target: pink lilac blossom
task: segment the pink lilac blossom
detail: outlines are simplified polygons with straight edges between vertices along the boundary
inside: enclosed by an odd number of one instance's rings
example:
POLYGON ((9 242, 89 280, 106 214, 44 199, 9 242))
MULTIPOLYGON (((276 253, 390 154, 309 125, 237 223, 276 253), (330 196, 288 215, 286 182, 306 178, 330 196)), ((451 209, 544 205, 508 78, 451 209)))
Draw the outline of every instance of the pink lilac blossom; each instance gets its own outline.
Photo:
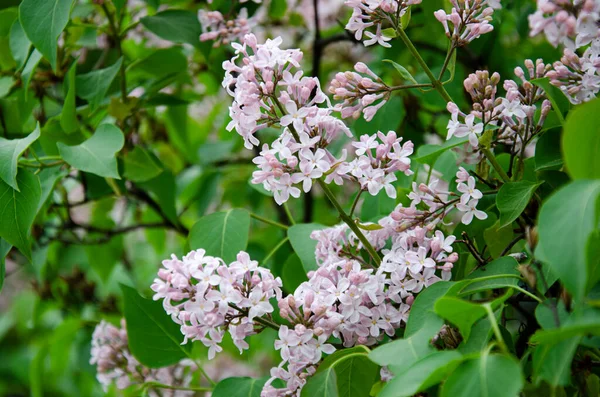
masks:
POLYGON ((393 38, 384 34, 382 28, 384 24, 392 26, 397 26, 401 17, 405 14, 410 6, 420 4, 423 0, 348 0, 344 3, 353 9, 352 15, 345 28, 354 33, 356 40, 363 40, 364 46, 369 46, 377 43, 384 47, 392 47, 388 42, 393 38))
MULTIPOLYGON (((115 384, 118 389, 124 389, 132 385, 150 382, 156 382, 176 387, 188 387, 192 379, 192 373, 197 369, 195 364, 189 360, 183 360, 177 364, 157 369, 151 369, 138 362, 129 350, 127 333, 124 319, 122 319, 120 328, 102 320, 96 327, 92 336, 91 358, 90 363, 97 366, 97 378, 106 391, 111 384, 115 384)), ((149 396, 181 397, 192 396, 194 392, 179 390, 161 389, 159 394, 155 390, 149 389, 149 396)))
POLYGON ((237 260, 228 265, 220 258, 207 256, 205 250, 199 249, 184 256, 181 260, 174 256, 170 259, 162 261, 164 268, 159 270, 158 275, 151 287, 155 293, 154 300, 163 299, 163 307, 175 322, 179 324, 184 338, 184 342, 199 340, 209 349, 208 354, 209 359, 213 359, 216 353, 222 351, 220 344, 226 332, 230 334, 234 344, 242 351, 248 348, 246 337, 255 333, 265 327, 262 317, 269 318, 274 308, 268 301, 272 298, 281 299, 281 280, 274 277, 268 269, 258 266, 258 262, 251 260, 246 252, 241 251, 237 256, 237 260))
POLYGON ((382 189, 395 198, 395 191, 390 184, 395 180, 394 171, 401 171, 410 174, 408 155, 412 154, 412 143, 407 142, 400 146, 401 138, 396 137, 395 133, 384 135, 380 133, 370 138, 374 143, 377 138, 381 140, 368 150, 357 151, 358 159, 354 162, 345 161, 347 154, 344 150, 338 159, 327 147, 342 134, 353 137, 343 122, 332 115, 334 109, 321 89, 318 78, 304 76, 299 64, 303 54, 298 50, 280 50, 281 38, 267 40, 265 44, 258 44, 254 35, 246 35, 242 44, 232 44, 237 53, 232 60, 224 62, 223 66, 226 71, 223 85, 234 99, 230 111, 231 121, 227 130, 235 129, 243 138, 248 149, 261 145, 256 133, 267 127, 281 128, 283 132, 271 144, 263 143, 261 152, 252 161, 260 168, 253 173, 252 184, 262 184, 267 191, 273 192, 275 201, 279 204, 285 203, 291 197, 299 197, 301 193, 310 191, 316 179, 324 178, 325 183, 343 184, 344 180, 351 180, 359 183, 372 194, 376 194, 382 189))
POLYGON ((361 243, 345 224, 313 232, 311 238, 317 240, 316 253, 318 269, 308 273, 309 280, 298 287, 294 293, 279 302, 280 314, 291 326, 281 326, 275 348, 281 352, 282 363, 271 370, 271 378, 266 384, 261 395, 265 397, 278 396, 299 396, 307 378, 314 373, 323 353, 332 354, 336 347, 326 342, 333 336, 340 339, 344 347, 377 344, 385 335, 393 336, 396 330, 406 323, 412 303, 416 294, 438 281, 450 279, 453 264, 458 258, 452 247, 454 236, 446 236, 439 230, 433 233, 427 229, 419 227, 399 232, 400 224, 388 215, 378 222, 379 229, 367 232, 367 237, 372 245, 384 255, 380 268, 372 268, 359 254, 361 243), (275 388, 271 383, 276 379, 282 379, 286 384, 286 388, 275 388))
POLYGON ((548 41, 554 46, 563 45, 572 51, 576 49, 589 44, 596 39, 600 37, 600 1, 596 0, 538 0, 537 5, 538 9, 535 13, 529 16, 530 34, 534 36, 543 32, 548 41))
POLYGON ((198 17, 202 26, 203 33, 199 36, 200 41, 214 41, 213 47, 230 44, 231 42, 238 41, 250 32, 254 23, 252 19, 249 19, 247 9, 244 7, 234 19, 227 19, 218 11, 209 11, 201 9, 198 12, 198 17))
POLYGON ((482 35, 493 31, 493 27, 490 23, 495 9, 501 8, 500 0, 449 0, 453 6, 449 15, 442 8, 434 13, 436 18, 444 27, 446 35, 451 41, 454 47, 459 47, 464 46, 482 35))

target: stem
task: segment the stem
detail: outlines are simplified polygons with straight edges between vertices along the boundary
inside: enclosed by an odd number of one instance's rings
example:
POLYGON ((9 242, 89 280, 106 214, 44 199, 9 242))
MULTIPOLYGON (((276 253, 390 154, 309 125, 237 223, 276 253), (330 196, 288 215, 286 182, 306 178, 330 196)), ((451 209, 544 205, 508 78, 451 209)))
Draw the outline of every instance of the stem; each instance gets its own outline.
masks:
POLYGON ((500 347, 504 353, 509 354, 508 349, 503 338, 494 314, 489 303, 482 304, 486 311, 497 341, 500 347))
MULTIPOLYGON (((256 317, 251 321, 254 321, 263 325, 271 328, 278 331, 280 327, 279 325, 269 320, 262 318, 256 317)), ((229 306, 237 310, 241 313, 245 315, 248 315, 248 311, 249 310, 243 309, 232 303, 229 303, 229 306)))
POLYGON ((510 182, 510 178, 500 165, 494 155, 489 149, 482 147, 480 147, 481 152, 483 153, 490 162, 493 167, 505 183, 510 182))
POLYGON ((530 297, 540 303, 543 303, 543 300, 526 290, 518 286, 511 286, 510 288, 514 289, 530 297))
POLYGON ((447 53, 445 60, 439 75, 438 80, 441 81, 445 72, 446 71, 453 54, 456 49, 456 48, 452 42, 451 43, 447 53))
POLYGON ((250 216, 255 219, 264 223, 281 228, 282 229, 287 230, 288 226, 285 225, 275 221, 271 220, 268 219, 253 213, 250 213, 250 216))
POLYGON ((287 203, 283 203, 283 205, 282 205, 289 220, 291 224, 291 225, 295 225, 295 222, 291 213, 288 206, 287 207, 287 203))
POLYGON ((271 257, 287 242, 289 241, 289 237, 285 237, 280 243, 271 250, 263 260, 262 262, 266 264, 271 257))
POLYGON ((331 191, 326 183, 322 179, 318 179, 317 181, 321 187, 327 197, 337 210, 339 214, 341 219, 346 223, 355 234, 368 252, 371 257, 375 262, 374 267, 378 267, 381 262, 381 258, 377 252, 370 243, 350 216, 346 214, 344 210, 331 191))
POLYGON ((426 83, 422 84, 418 84, 402 85, 389 87, 389 91, 393 91, 406 89, 419 88, 431 88, 434 86, 433 85, 429 83, 426 83))
POLYGON ((354 213, 359 200, 361 196, 364 191, 362 188, 357 194, 353 203, 350 211, 349 216, 352 217, 354 213))
POLYGON ((433 86, 444 99, 448 102, 453 102, 452 99, 444 87, 438 79, 434 75, 410 39, 407 35, 402 28, 396 25, 396 31, 398 35, 407 47, 413 56, 417 61, 430 80, 433 86))
MULTIPOLYGON (((122 38, 118 28, 112 15, 108 9, 105 2, 101 2, 101 6, 108 19, 112 32, 112 36, 115 41, 116 47, 118 54, 119 58, 123 57, 122 45, 121 40, 122 38)), ((120 72, 120 87, 122 100, 123 104, 127 102, 127 85, 125 71, 125 63, 122 58, 119 74, 120 72)))

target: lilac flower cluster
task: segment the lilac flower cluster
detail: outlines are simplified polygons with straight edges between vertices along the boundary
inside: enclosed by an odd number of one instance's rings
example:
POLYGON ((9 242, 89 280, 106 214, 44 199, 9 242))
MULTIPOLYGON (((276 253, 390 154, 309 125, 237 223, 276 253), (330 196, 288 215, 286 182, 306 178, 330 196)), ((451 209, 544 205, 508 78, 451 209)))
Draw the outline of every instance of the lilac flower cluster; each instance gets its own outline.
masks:
POLYGON ((163 307, 176 323, 180 324, 182 333, 185 337, 184 342, 199 340, 209 349, 208 356, 211 360, 216 353, 222 351, 220 344, 226 331, 230 334, 235 345, 240 351, 249 348, 245 338, 266 326, 262 317, 273 312, 273 306, 268 302, 272 298, 281 299, 281 280, 274 277, 268 269, 261 267, 243 251, 237 255, 237 260, 227 266, 222 259, 205 255, 205 250, 199 249, 184 256, 181 260, 174 256, 169 260, 165 260, 151 288, 155 291, 154 300, 163 299, 163 307))
POLYGON ((529 16, 529 23, 531 30, 530 35, 534 36, 543 32, 549 42, 555 47, 561 44, 572 50, 589 44, 594 40, 600 37, 600 3, 596 0, 538 0, 537 3, 538 8, 536 12, 529 16))
MULTIPOLYGON (((196 370, 196 366, 191 360, 183 360, 177 364, 157 369, 148 368, 138 362, 129 350, 127 333, 124 319, 122 319, 120 328, 102 320, 96 327, 92 336, 91 358, 90 363, 97 366, 97 379, 103 385, 105 392, 113 382, 118 389, 124 389, 132 385, 152 382, 156 382, 176 387, 188 387, 192 379, 192 373, 196 370)), ((180 397, 191 396, 193 392, 167 389, 157 393, 153 390, 149 390, 149 395, 153 397, 157 396, 180 397)))
POLYGON ((462 47, 481 36, 492 31, 493 27, 490 23, 495 9, 501 8, 500 0, 450 0, 453 6, 449 15, 442 9, 435 12, 434 14, 437 20, 443 24, 446 35, 451 41, 454 47, 462 47))
POLYGON ((393 172, 400 170, 410 175, 408 155, 412 154, 412 143, 407 142, 400 146, 401 139, 394 134, 380 135, 381 143, 377 143, 375 136, 361 138, 361 143, 356 143, 358 159, 353 162, 346 162, 346 151, 339 159, 326 149, 341 134, 352 135, 343 122, 332 115, 334 109, 321 89, 318 78, 304 76, 299 64, 303 54, 298 50, 280 50, 281 38, 269 40, 264 44, 257 44, 255 36, 246 34, 243 44, 233 44, 237 55, 230 61, 223 62, 226 73, 223 84, 234 99, 230 112, 232 120, 227 129, 235 129, 244 138, 245 146, 249 149, 260 144, 257 132, 269 126, 283 128, 283 132, 270 144, 264 144, 260 153, 253 161, 260 169, 253 173, 252 183, 263 185, 266 190, 273 192, 275 201, 280 205, 291 197, 300 197, 300 185, 305 193, 311 190, 314 180, 324 178, 325 183, 343 184, 344 179, 357 181, 372 194, 376 194, 383 188, 396 197, 389 186, 395 179, 393 172), (374 156, 371 149, 377 149, 374 156), (241 57, 240 65, 236 62, 241 57), (368 140, 369 147, 364 146, 368 140))
POLYGON ((385 35, 382 30, 382 25, 387 24, 394 26, 398 25, 400 19, 407 11, 410 5, 420 4, 423 0, 348 0, 344 3, 353 9, 352 15, 345 28, 354 33, 356 40, 362 40, 364 36, 368 37, 363 42, 366 47, 377 43, 384 47, 392 47, 388 42, 393 38, 385 35), (375 34, 371 31, 374 26, 375 34))
POLYGON ((391 94, 391 90, 365 63, 359 62, 354 65, 355 72, 350 71, 337 73, 334 80, 330 82, 329 92, 334 95, 334 99, 344 101, 333 106, 335 110, 340 112, 343 119, 351 117, 357 119, 362 112, 366 121, 371 121, 379 109, 384 106, 391 94))
POLYGON ((222 45, 227 45, 242 38, 251 31, 253 23, 252 19, 249 19, 247 9, 244 7, 234 19, 226 19, 220 11, 208 11, 201 9, 198 12, 198 17, 202 26, 203 33, 200 36, 200 41, 205 41, 214 40, 213 47, 218 47, 222 45))
POLYGON ((327 343, 330 337, 339 338, 344 347, 375 344, 386 335, 393 336, 398 328, 405 324, 415 295, 425 288, 442 279, 449 280, 453 264, 459 256, 452 252, 453 236, 445 237, 440 230, 432 235, 427 229, 418 227, 398 233, 399 224, 391 215, 382 219, 377 223, 378 229, 367 232, 368 241, 384 256, 381 264, 377 269, 368 263, 358 254, 362 245, 346 224, 314 232, 310 237, 317 240, 316 257, 319 268, 308 273, 309 280, 298 287, 294 293, 279 302, 281 316, 289 321, 292 326, 281 326, 275 348, 281 351, 282 363, 271 371, 272 378, 268 381, 262 393, 264 397, 299 395, 307 377, 314 373, 323 353, 332 354, 336 347, 327 343), (274 388, 271 383, 276 379, 282 379, 286 384, 286 388, 274 388))

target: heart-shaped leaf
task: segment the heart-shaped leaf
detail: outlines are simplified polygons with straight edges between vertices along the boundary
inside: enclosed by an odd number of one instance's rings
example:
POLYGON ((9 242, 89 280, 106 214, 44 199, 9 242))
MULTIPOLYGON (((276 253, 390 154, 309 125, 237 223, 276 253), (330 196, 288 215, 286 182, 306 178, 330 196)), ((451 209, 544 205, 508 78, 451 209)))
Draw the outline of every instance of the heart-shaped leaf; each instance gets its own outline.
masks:
POLYGON ((24 138, 9 140, 0 137, 0 178, 15 190, 20 191, 16 180, 17 173, 18 161, 23 152, 40 136, 40 127, 38 123, 34 131, 24 138))

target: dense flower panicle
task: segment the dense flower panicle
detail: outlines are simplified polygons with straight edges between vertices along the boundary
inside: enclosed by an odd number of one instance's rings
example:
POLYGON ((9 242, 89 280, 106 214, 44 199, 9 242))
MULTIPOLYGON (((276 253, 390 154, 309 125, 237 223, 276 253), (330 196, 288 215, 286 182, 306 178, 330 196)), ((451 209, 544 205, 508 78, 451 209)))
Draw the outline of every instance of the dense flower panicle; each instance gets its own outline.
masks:
POLYGON ((386 335, 393 336, 396 329, 406 323, 415 295, 437 281, 450 279, 453 264, 459 257, 453 250, 454 236, 445 237, 440 230, 433 233, 426 229, 419 227, 398 232, 400 224, 391 215, 378 221, 379 229, 367 232, 366 236, 372 245, 383 254, 383 260, 379 268, 375 269, 364 262, 359 253, 362 245, 346 224, 314 232, 310 237, 317 240, 316 255, 319 268, 308 273, 309 280, 298 287, 294 293, 279 302, 280 314, 291 323, 291 327, 281 326, 275 346, 281 353, 282 363, 271 371, 272 377, 263 388, 262 397, 299 395, 307 377, 314 373, 323 353, 332 354, 336 348, 327 342, 331 336, 341 339, 344 347, 375 344, 386 335), (271 383, 276 379, 282 379, 286 384, 285 388, 274 388, 271 383))
MULTIPOLYGON (((235 129, 244 139, 247 149, 261 144, 255 133, 271 125, 284 131, 270 144, 264 143, 260 154, 252 160, 260 168, 253 173, 252 184, 262 184, 266 190, 273 192, 275 201, 279 204, 285 203, 291 197, 299 197, 302 191, 310 191, 316 179, 325 178, 326 183, 334 182, 340 185, 346 180, 358 181, 365 188, 370 180, 369 192, 375 194, 395 180, 392 172, 400 170, 410 175, 408 155, 412 154, 412 143, 408 142, 401 146, 398 137, 389 135, 373 147, 378 149, 374 157, 369 147, 367 156, 362 157, 354 176, 344 151, 339 159, 328 150, 328 146, 342 134, 353 137, 343 122, 332 115, 334 109, 321 89, 318 78, 304 76, 299 64, 303 54, 298 50, 280 50, 281 39, 267 40, 266 44, 258 44, 254 35, 246 35, 242 44, 233 44, 237 54, 231 61, 224 62, 225 76, 223 85, 234 99, 230 112, 232 120, 227 129, 235 129)), ((365 73, 369 73, 366 66, 357 68, 365 73)), ((361 157, 367 150, 356 153, 361 157)), ((393 191, 386 187, 388 193, 393 191)))
POLYGON ((220 344, 226 331, 230 333, 234 343, 241 351, 248 348, 245 338, 263 327, 258 319, 273 312, 273 306, 268 302, 272 298, 281 299, 281 280, 274 277, 268 269, 261 267, 244 252, 237 254, 237 260, 228 265, 224 263, 222 259, 205 255, 205 250, 201 249, 189 253, 180 260, 174 256, 169 260, 163 261, 163 267, 151 287, 155 291, 154 300, 163 299, 163 307, 176 323, 180 324, 182 333, 185 337, 184 342, 199 340, 209 348, 208 356, 211 360, 216 353, 222 351, 220 344))
POLYGON ((562 45, 572 50, 589 44, 594 40, 600 37, 600 1, 596 0, 537 0, 538 9, 535 13, 529 16, 530 34, 534 36, 543 32, 549 42, 554 46, 562 45))
POLYGON ((354 33, 356 40, 363 40, 364 46, 369 46, 377 43, 384 47, 392 47, 388 42, 393 38, 384 34, 382 28, 383 24, 399 23, 399 19, 407 12, 409 6, 419 4, 423 1, 421 0, 346 0, 345 4, 353 9, 352 15, 345 28, 354 33))
MULTIPOLYGON (((192 379, 192 374, 196 369, 196 365, 190 360, 184 360, 174 365, 157 369, 152 369, 144 366, 137 361, 129 350, 127 333, 124 319, 122 319, 120 328, 102 320, 96 327, 92 336, 92 343, 90 364, 97 366, 97 378, 106 391, 113 382, 120 389, 124 389, 134 384, 142 384, 148 382, 157 382, 177 387, 188 387, 192 379)), ((150 396, 184 397, 193 395, 193 392, 187 391, 165 389, 159 394, 152 390, 148 391, 150 396)))
POLYGON ((200 41, 205 41, 214 40, 213 46, 217 47, 221 45, 227 45, 234 41, 238 41, 251 31, 253 24, 253 20, 248 18, 247 8, 243 8, 238 15, 234 19, 230 20, 225 19, 221 12, 217 11, 208 11, 201 9, 198 12, 198 16, 201 23, 203 32, 200 36, 200 41))
POLYGON ((569 49, 565 49, 563 57, 558 61, 553 64, 553 69, 546 74, 552 84, 560 89, 574 105, 594 99, 600 90, 600 38, 593 41, 581 56, 569 49))
POLYGON ((366 64, 359 62, 354 66, 355 72, 350 71, 337 73, 334 80, 330 82, 329 92, 334 95, 334 99, 344 101, 333 106, 335 110, 341 112, 342 119, 351 117, 357 119, 362 113, 366 121, 371 121, 379 109, 385 105, 389 98, 391 93, 390 89, 366 64))
POLYGON ((442 8, 434 13, 437 20, 443 24, 447 36, 455 47, 461 47, 480 37, 483 34, 493 31, 493 27, 490 23, 495 9, 501 8, 500 0, 450 0, 453 7, 449 15, 442 8))

